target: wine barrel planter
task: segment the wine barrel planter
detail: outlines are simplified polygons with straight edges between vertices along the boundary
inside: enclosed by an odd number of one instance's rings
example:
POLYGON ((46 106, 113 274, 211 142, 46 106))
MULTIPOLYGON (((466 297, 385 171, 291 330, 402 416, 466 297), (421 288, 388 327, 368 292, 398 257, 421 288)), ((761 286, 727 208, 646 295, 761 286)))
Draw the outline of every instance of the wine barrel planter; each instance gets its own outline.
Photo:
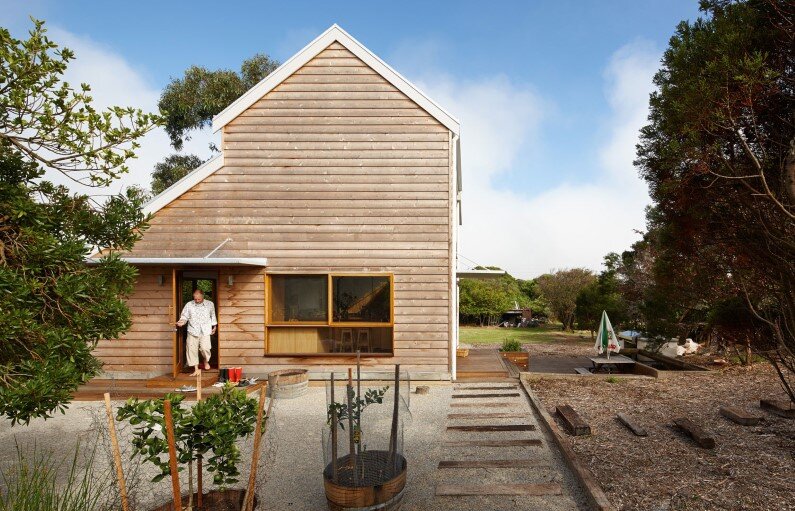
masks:
MULTIPOLYGON (((241 511, 245 497, 245 490, 238 489, 221 490, 216 490, 203 494, 201 511, 241 511)), ((167 503, 152 509, 151 511, 173 511, 173 502, 170 501, 167 503)), ((188 495, 182 497, 182 508, 186 509, 188 502, 188 495)), ((193 509, 197 509, 196 505, 197 501, 197 494, 194 492, 193 501, 193 509)), ((256 510, 257 501, 256 496, 254 499, 254 507, 256 510)))
POLYGON ((401 454, 395 454, 397 461, 389 463, 389 452, 381 450, 368 450, 357 456, 357 464, 364 473, 362 480, 358 481, 358 486, 354 486, 352 466, 349 454, 337 460, 338 474, 336 483, 332 477, 332 466, 330 463, 324 470, 324 485, 328 506, 331 511, 397 511, 402 503, 406 481, 407 467, 406 459, 401 454))
POLYGON ((275 371, 268 374, 270 396, 279 399, 290 399, 302 396, 307 392, 309 379, 307 370, 303 369, 285 369, 283 370, 275 371))

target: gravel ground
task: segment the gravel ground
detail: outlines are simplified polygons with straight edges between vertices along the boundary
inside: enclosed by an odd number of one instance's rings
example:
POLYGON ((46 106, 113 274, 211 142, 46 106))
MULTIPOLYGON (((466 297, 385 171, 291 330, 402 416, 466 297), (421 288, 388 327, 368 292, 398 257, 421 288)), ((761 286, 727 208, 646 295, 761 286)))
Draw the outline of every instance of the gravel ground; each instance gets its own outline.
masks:
POLYGON ((591 424, 593 435, 586 437, 568 437, 581 460, 596 474, 613 504, 624 510, 795 510, 795 423, 760 410, 759 398, 785 398, 773 370, 767 365, 759 364, 751 368, 735 367, 706 374, 674 373, 662 379, 622 379, 615 383, 607 383, 604 378, 538 379, 530 383, 551 413, 558 404, 569 403, 591 424), (713 450, 702 449, 671 427, 672 418, 689 417, 714 434, 718 446, 713 450), (740 426, 720 416, 717 408, 725 404, 743 407, 765 418, 758 426, 740 426), (636 437, 614 419, 617 412, 629 414, 650 433, 646 438, 636 437))
MULTIPOLYGON (((444 440, 476 439, 481 433, 452 433, 444 431, 447 425, 460 422, 447 420, 447 413, 494 412, 494 408, 450 408, 453 385, 432 385, 429 395, 411 395, 412 418, 405 428, 405 455, 409 462, 407 489, 403 507, 405 511, 436 510, 441 511, 547 509, 553 511, 584 509, 579 488, 541 431, 522 433, 487 433, 488 439, 530 437, 543 439, 542 448, 446 448, 441 445, 444 440), (464 484, 557 482, 564 488, 564 495, 543 497, 435 497, 435 485, 446 483, 464 484), (536 469, 436 469, 441 459, 509 459, 529 456, 550 466, 536 469)), ((321 473, 323 467, 321 440, 325 411, 325 388, 310 387, 307 395, 297 399, 276 401, 274 414, 265 438, 258 478, 257 493, 266 510, 314 511, 326 509, 321 473)), ((16 462, 16 442, 24 451, 36 444, 39 450, 50 450, 56 459, 70 460, 75 447, 79 442, 84 453, 99 442, 100 449, 94 465, 98 477, 113 477, 106 442, 105 407, 100 403, 79 403, 71 406, 65 414, 46 421, 36 420, 27 426, 10 426, 10 422, 0 422, 0 467, 4 470, 16 462)), ((134 510, 147 510, 170 499, 170 479, 155 483, 147 482, 157 473, 152 467, 129 460, 129 427, 120 424, 120 440, 124 450, 125 470, 134 510)), ((242 456, 240 486, 247 480, 252 438, 241 442, 242 456)), ((532 413, 526 398, 523 393, 519 398, 510 398, 511 408, 499 410, 532 413)), ((481 422, 469 420, 467 424, 494 424, 495 418, 481 422)), ((500 419, 499 423, 510 424, 514 419, 500 419)), ((183 490, 187 491, 187 480, 182 476, 183 490)), ((210 475, 205 473, 205 481, 209 482, 210 475)))

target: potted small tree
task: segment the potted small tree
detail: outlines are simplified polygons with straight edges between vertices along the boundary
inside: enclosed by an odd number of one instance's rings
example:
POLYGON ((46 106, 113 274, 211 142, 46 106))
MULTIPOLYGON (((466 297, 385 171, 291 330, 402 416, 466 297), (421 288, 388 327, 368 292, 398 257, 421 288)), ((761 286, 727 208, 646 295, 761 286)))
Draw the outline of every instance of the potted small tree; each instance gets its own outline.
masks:
POLYGON ((523 349, 520 341, 513 339, 505 339, 502 344, 499 351, 500 351, 501 356, 526 371, 529 367, 529 353, 523 349))
MULTIPOLYGON (((239 472, 237 466, 241 459, 241 454, 236 442, 254 432, 256 427, 257 401, 248 397, 244 391, 226 385, 221 392, 196 403, 191 409, 183 408, 184 395, 167 394, 164 398, 140 401, 136 398, 130 398, 117 412, 117 420, 127 420, 134 427, 132 444, 134 448, 134 454, 155 465, 161 472, 151 480, 157 482, 170 475, 168 448, 165 432, 164 401, 171 400, 175 444, 180 471, 188 470, 189 494, 183 497, 183 508, 190 509, 198 498, 198 493, 194 493, 194 465, 198 466, 197 483, 201 491, 201 466, 204 461, 208 471, 213 474, 213 482, 218 489, 202 495, 202 509, 206 511, 240 509, 246 490, 227 488, 238 482, 239 472)), ((170 502, 152 511, 171 510, 170 502)))
MULTIPOLYGON (((402 421, 400 409, 404 408, 404 415, 408 413, 407 405, 402 396, 399 366, 395 366, 394 385, 361 390, 360 372, 357 366, 357 377, 354 381, 349 371, 343 401, 337 401, 339 394, 335 392, 335 380, 333 372, 329 384, 326 431, 324 435, 324 485, 328 506, 331 511, 362 510, 397 511, 402 503, 407 473, 407 462, 402 453, 402 421)), ((404 382, 410 388, 410 383, 406 375, 404 382)))

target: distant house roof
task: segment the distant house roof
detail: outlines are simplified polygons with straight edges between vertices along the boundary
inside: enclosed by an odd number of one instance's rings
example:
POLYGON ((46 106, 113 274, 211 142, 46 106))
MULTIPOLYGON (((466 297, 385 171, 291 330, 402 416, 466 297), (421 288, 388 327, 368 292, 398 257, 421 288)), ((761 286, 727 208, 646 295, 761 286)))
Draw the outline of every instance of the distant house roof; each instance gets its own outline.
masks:
POLYGON ((310 43, 214 117, 213 122, 213 130, 218 131, 247 109, 335 41, 345 47, 455 134, 459 136, 460 122, 419 89, 336 24, 334 24, 310 43))
POLYGON ((493 279, 498 278, 507 274, 507 272, 503 270, 457 270, 456 275, 460 278, 483 279, 493 279))

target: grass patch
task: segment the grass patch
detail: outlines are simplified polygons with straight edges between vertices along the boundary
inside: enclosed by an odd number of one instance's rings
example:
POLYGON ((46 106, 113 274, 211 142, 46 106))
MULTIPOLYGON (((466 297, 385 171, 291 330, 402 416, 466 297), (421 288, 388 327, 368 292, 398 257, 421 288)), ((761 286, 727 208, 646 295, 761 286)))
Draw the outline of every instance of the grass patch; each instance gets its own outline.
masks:
POLYGON ((576 342, 580 341, 590 343, 590 334, 586 331, 564 332, 559 325, 553 324, 530 328, 514 328, 480 327, 461 326, 459 330, 459 341, 468 344, 489 344, 500 345, 506 341, 517 341, 522 344, 568 342, 576 342))

